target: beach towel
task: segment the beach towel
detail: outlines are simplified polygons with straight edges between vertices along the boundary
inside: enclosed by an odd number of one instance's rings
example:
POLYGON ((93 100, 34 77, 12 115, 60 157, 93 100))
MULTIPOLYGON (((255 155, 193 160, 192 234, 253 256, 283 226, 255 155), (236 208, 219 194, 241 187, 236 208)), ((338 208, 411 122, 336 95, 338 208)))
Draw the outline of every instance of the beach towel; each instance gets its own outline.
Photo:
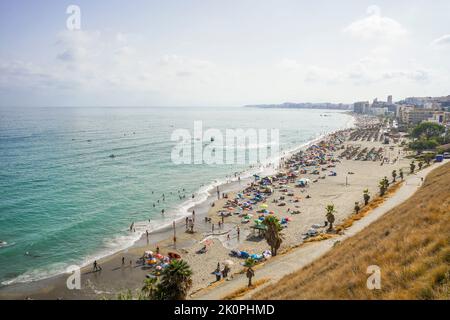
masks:
POLYGON ((244 258, 248 258, 249 257, 249 253, 245 251, 240 251, 240 257, 244 258))

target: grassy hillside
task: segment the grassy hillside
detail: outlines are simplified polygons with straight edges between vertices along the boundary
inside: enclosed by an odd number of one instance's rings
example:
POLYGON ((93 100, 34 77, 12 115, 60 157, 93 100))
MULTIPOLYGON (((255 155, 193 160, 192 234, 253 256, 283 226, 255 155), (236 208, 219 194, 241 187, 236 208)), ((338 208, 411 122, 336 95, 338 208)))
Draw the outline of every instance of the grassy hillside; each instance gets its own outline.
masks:
POLYGON ((405 203, 393 209, 377 221, 355 236, 337 245, 325 256, 312 264, 284 278, 261 292, 255 294, 254 299, 450 299, 450 162, 431 172, 420 189, 405 203), (368 276, 366 272, 368 265, 378 265, 381 269, 381 290, 368 290, 366 286, 368 276))

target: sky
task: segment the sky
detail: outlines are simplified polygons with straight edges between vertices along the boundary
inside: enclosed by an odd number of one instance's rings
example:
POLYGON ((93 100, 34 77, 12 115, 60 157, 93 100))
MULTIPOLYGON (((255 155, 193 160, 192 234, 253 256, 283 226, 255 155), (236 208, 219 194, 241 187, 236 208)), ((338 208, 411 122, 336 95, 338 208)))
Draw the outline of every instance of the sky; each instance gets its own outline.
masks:
POLYGON ((0 106, 238 106, 250 104, 293 102, 335 102, 350 103, 361 100, 386 100, 387 95, 393 95, 395 101, 410 96, 438 96, 450 94, 450 0, 347 1, 255 0, 186 0, 145 1, 141 0, 35 1, 0 1, 0 106), (74 19, 73 11, 66 12, 72 4, 80 9, 80 28, 69 28, 74 19))

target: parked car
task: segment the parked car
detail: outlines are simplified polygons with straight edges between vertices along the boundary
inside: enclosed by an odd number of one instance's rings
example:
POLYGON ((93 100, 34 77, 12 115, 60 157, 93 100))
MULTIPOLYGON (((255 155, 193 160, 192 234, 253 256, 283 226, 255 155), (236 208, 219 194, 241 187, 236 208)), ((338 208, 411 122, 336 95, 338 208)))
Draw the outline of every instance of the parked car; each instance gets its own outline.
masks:
POLYGON ((450 152, 447 152, 443 153, 444 160, 445 159, 450 159, 450 152))

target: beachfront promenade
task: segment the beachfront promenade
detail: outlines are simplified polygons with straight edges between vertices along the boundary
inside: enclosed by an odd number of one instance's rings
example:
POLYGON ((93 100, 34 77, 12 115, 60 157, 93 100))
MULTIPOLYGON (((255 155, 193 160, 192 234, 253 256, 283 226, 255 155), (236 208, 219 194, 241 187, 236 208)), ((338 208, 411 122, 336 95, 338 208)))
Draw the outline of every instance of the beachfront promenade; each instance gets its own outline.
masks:
MULTIPOLYGON (((239 299, 250 299, 253 294, 271 284, 275 283, 283 277, 306 266, 319 258, 333 248, 335 242, 342 241, 356 234, 381 217, 390 210, 407 200, 412 196, 421 185, 423 179, 434 169, 450 161, 446 161, 434 164, 412 175, 406 177, 401 187, 390 197, 384 202, 360 220, 356 221, 350 228, 346 229, 344 235, 339 235, 330 239, 306 244, 294 249, 283 255, 277 256, 271 259, 260 268, 256 269, 254 281, 265 279, 266 282, 254 289, 249 291, 244 295, 239 297, 239 299)), ((213 288, 203 290, 191 296, 191 299, 197 299, 208 300, 221 299, 246 286, 247 280, 245 274, 236 274, 232 280, 223 282, 222 284, 213 288)))

